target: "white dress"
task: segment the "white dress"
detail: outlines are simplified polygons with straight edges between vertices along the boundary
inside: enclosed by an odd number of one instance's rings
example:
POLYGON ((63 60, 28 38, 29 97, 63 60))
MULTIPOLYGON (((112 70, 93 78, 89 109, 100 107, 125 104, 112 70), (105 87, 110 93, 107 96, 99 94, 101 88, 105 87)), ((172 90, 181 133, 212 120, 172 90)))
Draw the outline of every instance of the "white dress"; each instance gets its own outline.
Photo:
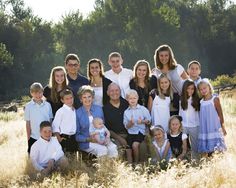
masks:
POLYGON ((165 97, 165 99, 161 99, 158 95, 156 95, 153 101, 151 113, 152 121, 152 123, 154 126, 161 125, 167 133, 168 130, 168 123, 170 116, 170 101, 171 103, 170 97, 165 97))

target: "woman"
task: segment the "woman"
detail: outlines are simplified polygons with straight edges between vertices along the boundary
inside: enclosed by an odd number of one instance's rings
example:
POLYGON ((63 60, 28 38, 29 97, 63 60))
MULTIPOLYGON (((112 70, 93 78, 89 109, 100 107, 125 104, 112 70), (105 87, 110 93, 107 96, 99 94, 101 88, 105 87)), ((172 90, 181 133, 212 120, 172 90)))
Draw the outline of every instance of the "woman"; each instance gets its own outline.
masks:
POLYGON ((134 71, 134 77, 130 82, 129 84, 131 89, 133 89, 137 91, 139 98, 138 102, 139 104, 144 106, 147 107, 148 105, 149 92, 151 91, 150 76, 150 66, 148 62, 144 60, 138 60, 134 67, 133 73, 134 71))
POLYGON ((173 52, 170 46, 166 45, 161 45, 155 50, 154 59, 156 67, 156 68, 153 69, 152 74, 153 74, 152 79, 152 83, 156 83, 154 85, 155 89, 157 86, 157 79, 161 73, 167 74, 167 75, 170 79, 172 84, 172 88, 174 93, 172 104, 171 115, 175 115, 174 114, 178 115, 179 103, 179 96, 181 96, 182 88, 184 80, 188 79, 188 76, 181 64, 177 64, 176 60, 175 60, 173 52))
POLYGON ((49 82, 49 84, 44 88, 44 92, 43 94, 47 101, 48 102, 50 103, 52 108, 53 116, 55 116, 56 112, 63 104, 60 99, 60 92, 64 90, 65 89, 69 89, 68 84, 68 80, 67 80, 65 68, 61 66, 55 66, 51 71, 49 82))
POLYGON ((102 109, 100 106, 93 104, 94 95, 94 91, 91 86, 82 86, 79 90, 78 92, 79 98, 82 104, 82 106, 76 110, 76 125, 77 123, 76 139, 79 144, 79 148, 84 151, 95 155, 98 157, 107 155, 110 157, 117 157, 118 153, 117 148, 115 144, 111 144, 107 147, 103 145, 98 144, 94 138, 95 137, 90 137, 89 128, 92 124, 93 118, 101 118, 104 122, 104 117, 102 109))
POLYGON ((112 81, 105 77, 104 76, 104 69, 101 60, 95 58, 89 60, 87 66, 87 76, 89 80, 89 85, 91 85, 95 93, 94 100, 94 104, 101 106, 105 105, 109 100, 109 98, 107 94, 107 89, 109 85, 112 81))

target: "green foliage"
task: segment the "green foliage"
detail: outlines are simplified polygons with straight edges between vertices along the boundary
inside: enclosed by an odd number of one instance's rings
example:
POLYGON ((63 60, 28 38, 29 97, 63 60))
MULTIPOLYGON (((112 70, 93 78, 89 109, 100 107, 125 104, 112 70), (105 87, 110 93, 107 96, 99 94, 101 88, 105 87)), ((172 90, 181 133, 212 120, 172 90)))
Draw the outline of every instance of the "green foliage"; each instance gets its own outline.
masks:
POLYGON ((5 44, 1 43, 0 44, 0 67, 5 66, 9 66, 13 64, 13 57, 10 52, 7 51, 6 46, 5 44))
POLYGON ((224 75, 220 75, 215 78, 217 79, 215 79, 211 82, 214 87, 222 87, 231 85, 235 85, 236 83, 236 76, 232 77, 228 76, 230 75, 225 74, 224 75))

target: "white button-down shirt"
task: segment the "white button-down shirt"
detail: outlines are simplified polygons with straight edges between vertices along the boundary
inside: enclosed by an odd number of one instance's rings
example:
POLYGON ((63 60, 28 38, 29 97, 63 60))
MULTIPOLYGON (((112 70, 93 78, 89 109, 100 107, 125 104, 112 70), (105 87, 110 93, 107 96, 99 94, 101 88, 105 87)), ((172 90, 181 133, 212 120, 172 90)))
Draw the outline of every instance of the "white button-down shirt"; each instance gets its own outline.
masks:
POLYGON ((43 121, 51 121, 51 120, 53 117, 51 106, 47 101, 44 101, 40 104, 37 103, 33 101, 33 99, 28 103, 26 104, 24 113, 24 117, 25 121, 29 121, 30 122, 31 134, 30 136, 35 139, 37 140, 40 136, 40 123, 43 121))
POLYGON ((188 106, 186 110, 183 110, 181 106, 181 105, 180 103, 180 108, 179 115, 182 116, 183 120, 182 122, 184 127, 194 127, 199 126, 199 111, 196 111, 193 107, 191 103, 192 103, 192 98, 191 96, 188 100, 188 106))
POLYGON ((121 90, 121 96, 124 98, 126 98, 126 94, 130 89, 129 83, 132 78, 133 78, 133 74, 132 70, 125 68, 122 67, 122 68, 121 72, 117 74, 118 73, 115 73, 112 69, 110 70, 105 72, 105 77, 106 77, 118 85, 119 85, 119 86, 121 90))
POLYGON ((64 151, 63 153, 62 148, 58 141, 56 137, 51 137, 51 139, 49 141, 45 140, 41 137, 32 145, 30 153, 30 158, 35 169, 40 171, 47 167, 47 165, 48 161, 52 159, 56 161, 60 159, 60 158, 64 156, 64 151))
POLYGON ((61 134, 72 135, 74 135, 76 132, 76 113, 75 109, 72 108, 64 104, 60 109, 56 112, 55 117, 52 123, 53 131, 54 133, 57 132, 61 134))

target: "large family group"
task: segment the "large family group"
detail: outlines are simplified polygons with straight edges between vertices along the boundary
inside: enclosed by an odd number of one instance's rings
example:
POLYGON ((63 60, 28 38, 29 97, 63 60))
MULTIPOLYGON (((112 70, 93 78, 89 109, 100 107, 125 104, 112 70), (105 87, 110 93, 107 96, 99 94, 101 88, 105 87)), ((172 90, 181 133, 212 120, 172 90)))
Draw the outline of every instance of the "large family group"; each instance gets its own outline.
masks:
POLYGON ((62 168, 68 165, 67 153, 85 152, 97 157, 106 156, 114 158, 121 157, 131 164, 137 164, 147 155, 156 163, 164 161, 168 162, 172 157, 181 160, 198 160, 202 157, 210 156, 213 152, 226 150, 224 139, 226 132, 220 101, 218 95, 214 93, 212 86, 208 79, 200 77, 201 65, 198 61, 192 61, 188 64, 187 73, 181 65, 176 62, 172 49, 167 45, 161 45, 155 50, 154 57, 155 67, 151 72, 149 63, 144 60, 138 60, 134 67, 133 71, 123 67, 123 59, 119 52, 109 53, 108 62, 112 69, 105 72, 101 60, 95 58, 88 61, 87 68, 87 78, 80 74, 80 60, 76 54, 68 54, 65 59, 65 68, 61 66, 54 67, 51 72, 49 83, 44 89, 40 83, 35 82, 30 87, 30 92, 32 99, 25 107, 25 117, 28 142, 28 151, 34 167, 46 175, 58 166, 62 168))

